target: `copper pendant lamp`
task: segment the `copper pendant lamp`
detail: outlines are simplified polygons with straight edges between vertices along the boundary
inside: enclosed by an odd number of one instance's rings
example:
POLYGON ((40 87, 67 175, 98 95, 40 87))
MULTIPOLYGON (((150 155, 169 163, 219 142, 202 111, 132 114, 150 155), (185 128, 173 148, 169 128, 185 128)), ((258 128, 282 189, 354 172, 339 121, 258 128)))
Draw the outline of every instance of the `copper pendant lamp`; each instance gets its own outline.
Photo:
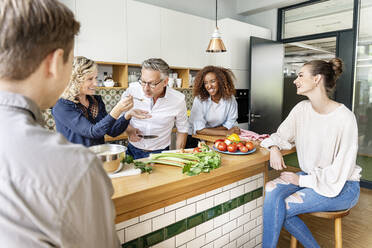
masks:
POLYGON ((216 53, 219 52, 226 52, 226 49, 223 42, 221 38, 221 35, 218 28, 217 23, 217 0, 216 1, 216 15, 215 19, 216 25, 215 29, 213 33, 207 49, 206 48, 206 52, 216 53))

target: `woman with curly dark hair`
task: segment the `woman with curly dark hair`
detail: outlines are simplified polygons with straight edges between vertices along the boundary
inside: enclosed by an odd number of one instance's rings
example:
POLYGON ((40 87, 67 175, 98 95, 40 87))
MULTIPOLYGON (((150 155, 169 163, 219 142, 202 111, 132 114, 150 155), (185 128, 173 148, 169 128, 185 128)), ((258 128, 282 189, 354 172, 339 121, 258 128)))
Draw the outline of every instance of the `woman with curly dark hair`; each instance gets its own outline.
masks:
POLYGON ((194 81, 194 88, 193 92, 194 100, 189 120, 190 124, 190 133, 194 134, 215 135, 223 136, 235 133, 240 134, 240 129, 236 126, 236 121, 238 117, 238 110, 237 103, 234 96, 235 94, 235 90, 234 83, 235 77, 231 70, 225 68, 213 66, 207 66, 198 72, 194 81))

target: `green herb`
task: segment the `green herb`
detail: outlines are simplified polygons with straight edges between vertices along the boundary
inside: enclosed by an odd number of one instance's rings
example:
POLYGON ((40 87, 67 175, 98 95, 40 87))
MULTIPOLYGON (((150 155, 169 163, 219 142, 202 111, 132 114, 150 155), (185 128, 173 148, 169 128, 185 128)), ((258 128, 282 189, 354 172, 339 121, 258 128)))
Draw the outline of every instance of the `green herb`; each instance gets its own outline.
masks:
POLYGON ((133 163, 134 159, 133 156, 129 155, 125 155, 124 159, 123 157, 122 163, 126 163, 129 164, 133 163))
POLYGON ((151 173, 153 169, 152 166, 146 165, 148 164, 141 161, 134 161, 134 166, 139 169, 141 169, 141 172, 146 172, 150 174, 151 173))
POLYGON ((124 159, 120 162, 127 164, 134 164, 135 168, 141 169, 141 172, 144 172, 151 173, 153 169, 151 165, 150 167, 148 164, 141 161, 135 161, 132 155, 126 155, 124 159))

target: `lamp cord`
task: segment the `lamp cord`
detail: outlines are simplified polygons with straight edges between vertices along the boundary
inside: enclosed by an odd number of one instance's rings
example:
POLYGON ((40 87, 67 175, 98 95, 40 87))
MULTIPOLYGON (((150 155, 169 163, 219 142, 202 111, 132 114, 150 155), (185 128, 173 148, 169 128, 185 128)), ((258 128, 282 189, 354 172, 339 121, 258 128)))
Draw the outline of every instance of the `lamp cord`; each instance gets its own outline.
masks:
POLYGON ((216 16, 215 14, 216 18, 215 17, 216 20, 216 29, 217 27, 217 2, 219 1, 216 0, 216 16))

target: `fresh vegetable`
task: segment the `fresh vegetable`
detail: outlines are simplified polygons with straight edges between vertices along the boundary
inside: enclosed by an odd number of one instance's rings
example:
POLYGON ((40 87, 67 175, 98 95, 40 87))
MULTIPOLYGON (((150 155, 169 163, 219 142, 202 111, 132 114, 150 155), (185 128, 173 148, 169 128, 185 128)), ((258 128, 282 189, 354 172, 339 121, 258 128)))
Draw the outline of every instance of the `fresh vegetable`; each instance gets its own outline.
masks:
POLYGON ((152 173, 153 168, 145 163, 141 161, 134 161, 134 164, 136 168, 141 169, 141 172, 146 172, 150 174, 151 173, 152 173))
POLYGON ((133 156, 129 155, 126 155, 122 161, 120 162, 124 163, 128 163, 127 164, 133 163, 134 159, 133 156))
POLYGON ((243 145, 244 146, 239 147, 240 152, 246 153, 247 151, 248 153, 248 148, 247 147, 243 145))
POLYGON ((226 138, 228 139, 228 140, 237 142, 240 141, 240 138, 238 134, 232 133, 234 134, 232 134, 226 138))
POLYGON ((208 146, 204 145, 201 149, 201 152, 191 154, 189 153, 166 153, 150 154, 150 159, 145 163, 157 163, 162 164, 171 165, 183 168, 182 172, 187 174, 191 176, 200 174, 202 172, 208 172, 216 168, 220 167, 221 162, 221 158, 219 154, 212 150, 210 150, 208 146))
POLYGON ((242 147, 246 145, 242 142, 238 142, 237 145, 237 146, 240 151, 241 146, 242 147))
POLYGON ((237 145, 234 143, 231 144, 227 146, 227 150, 232 153, 236 152, 237 150, 237 145))
POLYGON ((124 159, 120 162, 127 164, 131 164, 133 163, 136 168, 141 169, 141 172, 144 172, 151 173, 153 169, 152 166, 149 166, 145 163, 141 161, 135 161, 133 157, 130 155, 126 155, 124 159))
POLYGON ((246 143, 246 147, 247 147, 249 151, 254 149, 254 147, 253 143, 249 141, 249 142, 246 143))
POLYGON ((218 144, 222 142, 223 143, 224 143, 224 139, 218 139, 216 140, 215 140, 214 145, 217 149, 218 145, 218 144))
POLYGON ((220 142, 217 146, 216 148, 221 151, 226 151, 227 149, 227 144, 224 142, 220 142))
POLYGON ((196 153, 201 152, 201 148, 200 147, 196 147, 193 149, 193 153, 196 153))

